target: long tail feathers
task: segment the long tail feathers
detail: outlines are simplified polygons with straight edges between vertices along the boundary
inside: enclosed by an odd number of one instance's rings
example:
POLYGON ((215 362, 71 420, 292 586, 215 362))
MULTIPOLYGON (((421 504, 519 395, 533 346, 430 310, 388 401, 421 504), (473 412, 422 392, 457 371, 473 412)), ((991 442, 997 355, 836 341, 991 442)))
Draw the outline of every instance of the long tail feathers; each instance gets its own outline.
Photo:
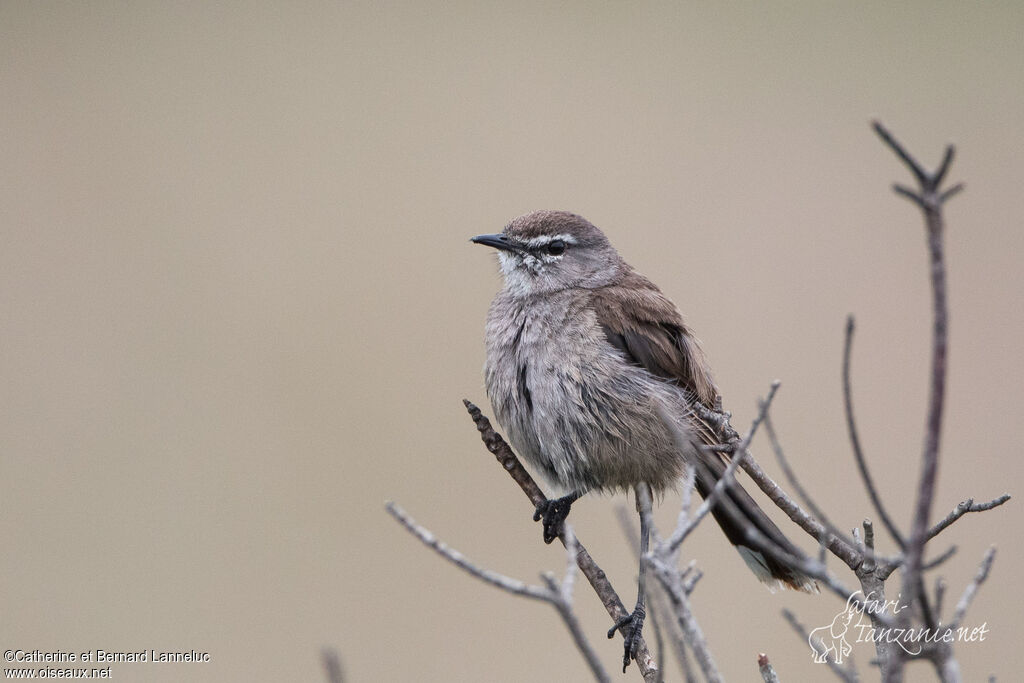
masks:
MULTIPOLYGON (((756 576, 773 591, 783 587, 809 593, 818 593, 819 589, 816 581, 797 569, 753 547, 747 539, 746 529, 752 525, 764 537, 786 553, 800 557, 802 553, 786 537, 739 484, 733 481, 710 512, 731 543, 736 547, 743 559, 756 576)), ((725 464, 715 456, 709 456, 697 467, 696 487, 701 497, 706 497, 725 470, 725 464)))

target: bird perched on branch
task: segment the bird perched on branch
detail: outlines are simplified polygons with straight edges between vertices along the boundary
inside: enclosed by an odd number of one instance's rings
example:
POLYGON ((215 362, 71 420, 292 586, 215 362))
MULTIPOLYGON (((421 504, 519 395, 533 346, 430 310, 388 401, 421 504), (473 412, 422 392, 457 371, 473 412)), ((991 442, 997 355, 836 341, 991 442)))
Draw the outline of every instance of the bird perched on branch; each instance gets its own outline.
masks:
MULTIPOLYGON (((496 248, 504 285, 491 304, 486 325, 486 389, 497 418, 517 452, 567 495, 539 505, 534 520, 543 519, 545 542, 558 538, 572 503, 588 491, 612 492, 647 485, 656 493, 677 485, 687 466, 695 467, 695 488, 706 497, 727 468, 726 454, 705 447, 720 446, 715 430, 698 415, 717 406, 718 393, 703 352, 674 304, 651 282, 627 264, 599 229, 578 215, 559 211, 541 211, 515 218, 501 233, 475 236, 472 242, 496 248)), ((817 591, 814 580, 756 547, 747 530, 752 528, 789 555, 802 555, 737 482, 731 483, 711 510, 712 516, 758 578, 772 587, 784 586, 803 591, 817 591)), ((621 628, 625 639, 625 665, 633 655, 644 621, 643 568, 641 563, 641 588, 635 611, 615 625, 608 635, 621 628)), ((641 516, 641 544, 646 551, 649 530, 641 516)))

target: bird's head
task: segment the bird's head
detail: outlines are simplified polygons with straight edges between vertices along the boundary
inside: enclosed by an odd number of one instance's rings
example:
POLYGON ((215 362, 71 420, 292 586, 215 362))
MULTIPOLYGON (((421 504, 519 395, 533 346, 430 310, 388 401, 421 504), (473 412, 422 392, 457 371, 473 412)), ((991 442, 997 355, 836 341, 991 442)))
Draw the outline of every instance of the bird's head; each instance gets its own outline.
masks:
POLYGON ((518 296, 550 293, 573 287, 592 288, 606 285, 621 277, 625 264, 602 232, 587 220, 575 214, 561 211, 538 211, 517 218, 510 222, 501 233, 474 236, 470 241, 497 249, 500 267, 505 280, 506 289, 518 296))

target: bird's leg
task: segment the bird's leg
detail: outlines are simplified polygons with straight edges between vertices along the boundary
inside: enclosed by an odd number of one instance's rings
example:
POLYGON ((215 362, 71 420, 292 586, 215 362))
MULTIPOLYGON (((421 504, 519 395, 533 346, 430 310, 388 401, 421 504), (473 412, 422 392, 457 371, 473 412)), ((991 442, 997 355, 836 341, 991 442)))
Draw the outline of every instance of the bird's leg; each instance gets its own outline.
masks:
POLYGON ((582 496, 582 492, 573 492, 563 497, 555 499, 546 499, 536 506, 536 510, 533 517, 534 521, 539 521, 543 518, 543 534, 544 542, 549 544, 561 534, 564 521, 569 514, 572 503, 582 496))
MULTIPOLYGON (((649 516, 644 514, 641 508, 640 496, 637 495, 637 507, 640 518, 640 552, 637 602, 632 613, 618 620, 608 632, 608 638, 613 638, 616 631, 622 630, 624 641, 623 672, 624 674, 631 660, 635 659, 639 645, 646 614, 645 609, 645 579, 646 575, 644 557, 648 550, 650 530, 648 523, 649 516)), ((638 484, 647 488, 648 492, 647 500, 650 501, 650 489, 647 484, 638 484)))

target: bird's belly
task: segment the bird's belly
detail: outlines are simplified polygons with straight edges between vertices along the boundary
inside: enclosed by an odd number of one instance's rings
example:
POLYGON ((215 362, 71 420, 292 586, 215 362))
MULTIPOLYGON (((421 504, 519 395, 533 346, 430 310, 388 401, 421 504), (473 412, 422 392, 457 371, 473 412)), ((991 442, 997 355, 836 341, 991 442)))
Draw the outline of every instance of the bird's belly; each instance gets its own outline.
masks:
POLYGON ((523 331, 516 346, 488 356, 487 389, 499 419, 516 451, 560 489, 574 491, 627 489, 644 480, 658 490, 669 486, 680 476, 684 453, 676 446, 672 431, 665 423, 664 416, 680 412, 680 392, 594 343, 587 344, 585 336, 569 328, 565 334, 554 333, 548 328, 549 336, 540 339, 523 331))

